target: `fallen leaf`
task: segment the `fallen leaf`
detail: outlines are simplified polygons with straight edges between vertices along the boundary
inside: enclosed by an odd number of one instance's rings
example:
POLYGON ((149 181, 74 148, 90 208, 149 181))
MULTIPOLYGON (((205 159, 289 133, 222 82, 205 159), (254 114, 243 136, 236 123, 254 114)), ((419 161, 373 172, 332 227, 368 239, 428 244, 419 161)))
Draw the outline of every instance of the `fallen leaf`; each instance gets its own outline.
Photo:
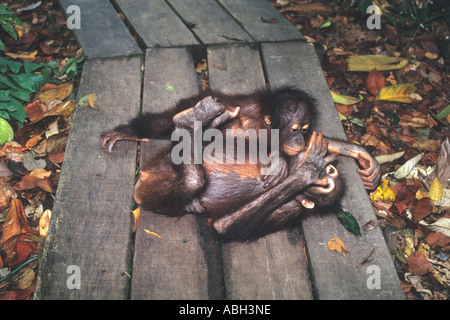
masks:
POLYGON ((400 158, 404 155, 405 152, 403 151, 395 153, 386 155, 375 156, 375 158, 379 163, 380 164, 388 163, 396 160, 400 158))
POLYGON ((38 51, 39 50, 36 50, 32 52, 8 53, 6 51, 4 54, 14 59, 27 59, 34 60, 38 51))
POLYGON ((438 201, 442 198, 444 190, 442 185, 438 179, 439 178, 435 177, 430 187, 429 192, 429 193, 431 200, 436 201, 438 201))
POLYGON ((437 160, 436 170, 437 176, 444 188, 446 188, 450 187, 450 142, 449 138, 445 138, 447 139, 441 144, 441 148, 438 159, 437 160))
POLYGON ((394 177, 397 179, 401 179, 407 176, 413 169, 422 158, 422 155, 420 154, 410 159, 406 162, 398 169, 394 172, 394 177))
POLYGON ((150 235, 152 235, 157 237, 161 239, 163 239, 161 236, 155 233, 145 229, 143 230, 150 235))
POLYGON ((395 201, 395 193, 393 189, 389 187, 389 180, 385 179, 383 179, 381 183, 374 192, 370 194, 370 199, 374 202, 379 198, 382 200, 391 202, 395 201))
POLYGON ((338 94, 332 91, 330 91, 334 102, 337 103, 345 105, 351 105, 359 103, 361 100, 358 98, 356 98, 349 96, 338 94))
POLYGON ((45 132, 45 135, 47 139, 50 137, 59 133, 58 120, 56 120, 50 124, 45 132))
POLYGON ((433 270, 431 264, 422 253, 418 252, 414 252, 408 256, 407 263, 408 261, 409 271, 414 274, 420 276, 424 275, 433 270))
POLYGON ((338 220, 344 228, 354 234, 358 237, 361 237, 360 227, 357 221, 352 214, 345 210, 341 209, 339 211, 338 209, 336 216, 338 220))
POLYGON ((15 185, 15 189, 19 191, 34 189, 36 186, 36 182, 37 178, 33 176, 29 175, 25 175, 27 176, 22 177, 21 181, 19 182, 15 185))
POLYGON ((450 218, 442 218, 433 223, 429 224, 423 221, 419 221, 419 225, 421 225, 431 230, 436 232, 440 232, 449 237, 450 237, 450 218))
POLYGON ((365 231, 369 231, 372 230, 381 225, 383 226, 386 225, 386 221, 384 220, 372 219, 363 226, 363 228, 365 231))
POLYGON ((416 223, 432 213, 432 207, 431 199, 429 198, 423 198, 419 200, 418 200, 415 205, 411 212, 413 219, 414 222, 416 223))
POLYGON ((431 247, 443 247, 449 244, 450 244, 450 237, 440 232, 434 232, 429 234, 428 234, 425 240, 431 247))
POLYGON ((30 149, 37 145, 43 138, 40 136, 36 136, 31 138, 26 142, 26 148, 30 149))
POLYGON ((138 206, 138 208, 133 211, 132 211, 134 219, 133 228, 132 227, 132 232, 135 232, 137 229, 139 225, 140 221, 140 209, 138 206))
POLYGON ((49 90, 41 91, 37 96, 37 98, 42 101, 46 102, 57 99, 57 100, 61 100, 61 101, 68 97, 73 91, 73 84, 69 82, 60 85, 55 88, 47 89, 49 90))
POLYGON ((40 179, 44 179, 46 177, 50 177, 50 176, 52 172, 42 169, 36 169, 31 172, 30 171, 30 175, 40 179))
POLYGON ((93 93, 89 95, 88 100, 88 106, 92 108, 95 108, 94 104, 97 99, 97 97, 96 93, 93 93))
POLYGON ((348 59, 348 71, 365 71, 369 72, 375 69, 379 71, 392 70, 402 69, 409 63, 407 59, 378 55, 360 55, 358 56, 353 56, 348 59))
POLYGON ((424 151, 437 152, 440 148, 440 141, 438 140, 432 140, 429 139, 425 140, 420 140, 413 144, 413 147, 419 149, 417 150, 424 151))
POLYGON ((344 246, 344 244, 341 239, 337 237, 333 237, 328 243, 328 249, 332 251, 336 251, 345 255, 345 253, 349 253, 348 249, 344 246))
POLYGON ((330 15, 334 12, 333 8, 325 4, 323 4, 319 2, 315 2, 311 3, 293 4, 282 8, 280 10, 281 13, 286 12, 296 12, 296 13, 305 15, 309 16, 313 16, 317 15, 326 16, 330 15))
POLYGON ((46 209, 48 210, 45 210, 41 217, 39 221, 39 234, 42 238, 46 238, 47 235, 52 213, 50 209, 46 209))
POLYGON ((37 247, 35 243, 31 242, 27 239, 28 235, 32 233, 27 221, 22 204, 20 199, 12 199, 6 218, 3 224, 2 234, 0 240, 0 245, 4 250, 6 259, 4 259, 5 264, 10 265, 15 265, 25 260, 31 253, 35 251, 37 247))
POLYGON ((36 179, 36 186, 47 192, 52 193, 54 192, 53 184, 52 180, 46 177, 42 178, 44 179, 36 179))
POLYGON ((24 268, 20 270, 20 272, 18 276, 17 285, 16 283, 18 290, 23 290, 31 286, 35 279, 35 273, 33 269, 29 266, 25 266, 24 268))
POLYGON ((371 94, 375 96, 378 94, 379 90, 386 86, 386 81, 382 73, 375 69, 374 69, 369 72, 369 73, 365 81, 366 87, 371 94))
POLYGON ((408 84, 397 84, 399 85, 394 85, 382 88, 378 93, 375 100, 396 101, 394 102, 410 103, 416 100, 412 94, 418 89, 414 85, 408 84))

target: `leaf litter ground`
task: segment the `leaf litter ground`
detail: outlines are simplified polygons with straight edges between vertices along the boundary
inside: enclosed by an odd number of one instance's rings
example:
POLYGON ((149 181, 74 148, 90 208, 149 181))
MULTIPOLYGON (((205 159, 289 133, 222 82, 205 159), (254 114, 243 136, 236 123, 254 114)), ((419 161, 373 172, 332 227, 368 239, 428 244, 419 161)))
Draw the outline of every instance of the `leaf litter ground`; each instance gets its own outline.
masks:
MULTIPOLYGON (((445 300, 449 298, 450 274, 450 129, 450 93, 449 80, 450 46, 448 40, 450 15, 448 2, 442 1, 375 1, 307 1, 269 0, 305 37, 317 50, 325 76, 349 142, 362 145, 382 163, 383 179, 377 189, 369 194, 378 221, 368 221, 363 227, 366 231, 381 226, 407 299, 445 300), (380 29, 368 29, 366 22, 370 15, 364 10, 371 4, 378 5, 382 12, 380 29)), ((354 232, 347 224, 343 226, 354 232)))

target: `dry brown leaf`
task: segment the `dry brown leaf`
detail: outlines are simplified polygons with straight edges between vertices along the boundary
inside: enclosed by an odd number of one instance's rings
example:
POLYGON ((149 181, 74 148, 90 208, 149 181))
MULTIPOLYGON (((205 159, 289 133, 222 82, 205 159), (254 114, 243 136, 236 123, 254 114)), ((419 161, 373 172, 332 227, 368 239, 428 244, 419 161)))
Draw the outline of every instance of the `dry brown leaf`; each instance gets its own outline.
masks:
POLYGON ((26 148, 30 149, 37 145, 43 138, 40 136, 36 136, 31 138, 26 142, 26 148))
POLYGON ((386 86, 386 81, 382 73, 381 73, 375 69, 371 70, 373 71, 370 71, 367 77, 365 82, 367 90, 373 95, 375 96, 378 94, 379 90, 386 86))
POLYGON ((432 213, 432 207, 431 199, 429 198, 423 198, 419 200, 418 200, 411 212, 413 219, 414 222, 416 223, 432 213))
POLYGON ((420 276, 424 275, 433 270, 431 264, 422 253, 418 252, 415 252, 409 255, 407 260, 409 267, 409 271, 414 274, 420 276))
POLYGON ((35 278, 35 273, 33 269, 29 266, 25 266, 24 268, 20 270, 20 273, 18 277, 17 284, 17 288, 21 290, 23 290, 31 286, 35 278))
POLYGON ((40 100, 46 102, 57 99, 57 100, 61 100, 61 101, 68 97, 73 91, 73 84, 69 82, 60 85, 55 88, 53 88, 46 90, 40 92, 37 96, 40 100))
POLYGON ((25 190, 34 189, 36 186, 36 180, 39 179, 35 177, 30 175, 25 175, 27 176, 22 177, 21 181, 19 182, 15 185, 15 189, 21 191, 25 190))
POLYGON ((36 57, 37 52, 38 54, 38 50, 36 50, 32 52, 27 52, 13 53, 5 52, 4 54, 14 59, 30 59, 34 60, 36 57))
POLYGON ((295 12, 299 14, 310 16, 320 15, 324 16, 328 16, 332 14, 334 12, 333 8, 324 4, 317 2, 312 3, 294 4, 293 4, 280 9, 280 13, 287 12, 295 12))
POLYGON ((49 178, 45 177, 42 179, 36 179, 36 186, 47 192, 52 193, 54 192, 53 183, 51 179, 49 178))
POLYGON ((95 108, 95 105, 94 105, 97 98, 97 97, 96 93, 93 93, 88 96, 88 106, 92 108, 95 108))
POLYGON ((50 176, 52 172, 44 169, 36 169, 31 172, 30 171, 30 175, 40 179, 44 179, 46 177, 50 177, 50 176))
POLYGON ((449 244, 450 244, 450 237, 449 237, 444 234, 440 232, 434 232, 429 234, 428 234, 425 240, 430 246, 434 248, 434 247, 438 246, 439 247, 443 247, 449 244))
POLYGON ((2 234, 0 240, 0 246, 5 250, 6 256, 4 262, 11 266, 21 262, 28 257, 31 252, 36 249, 36 244, 30 241, 26 241, 27 235, 31 233, 31 230, 28 224, 21 201, 18 199, 12 199, 5 221, 3 224, 2 234))
POLYGON ((50 209, 46 209, 48 210, 45 210, 41 217, 39 221, 39 234, 42 238, 46 238, 47 235, 50 222, 52 213, 50 209))

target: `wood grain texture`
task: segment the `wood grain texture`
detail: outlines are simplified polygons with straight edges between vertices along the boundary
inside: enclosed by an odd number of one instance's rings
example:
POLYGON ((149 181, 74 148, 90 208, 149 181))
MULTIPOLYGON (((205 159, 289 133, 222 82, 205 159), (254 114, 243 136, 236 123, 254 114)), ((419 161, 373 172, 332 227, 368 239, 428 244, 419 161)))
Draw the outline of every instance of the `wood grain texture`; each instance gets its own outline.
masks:
MULTIPOLYGON (((193 215, 186 215, 180 218, 174 218, 143 211, 141 215, 141 225, 136 234, 132 289, 131 298, 137 299, 218 299, 223 297, 220 258, 213 238, 207 238, 211 235, 204 227, 205 221, 199 220, 193 215), (144 228, 156 233, 164 238, 160 239, 143 232, 144 228)), ((148 51, 146 57, 146 69, 145 73, 143 111, 160 112, 172 106, 180 99, 199 93, 199 87, 192 59, 187 49, 153 49, 148 51), (166 90, 170 86, 174 90, 166 90)), ((163 147, 171 142, 152 140, 141 145, 141 164, 163 147)))
MULTIPOLYGON (((103 57, 126 56, 138 54, 142 54, 142 52, 132 37, 112 6, 109 0, 98 0, 94 1, 88 0, 59 0, 61 6, 64 12, 67 12, 67 8, 72 5, 78 6, 80 13, 81 29, 73 29, 74 34, 83 50, 86 55, 91 58, 98 57, 103 57)), ((69 12, 69 17, 74 13, 69 12)))
MULTIPOLYGON (((265 237, 251 243, 232 243, 223 245, 223 251, 226 295, 227 299, 312 299, 308 278, 306 263, 304 257, 301 242, 297 240, 288 242, 288 232, 282 231, 265 237)), ((208 49, 208 59, 211 88, 229 93, 246 93, 265 86, 264 75, 258 51, 256 47, 245 45, 233 45, 235 46, 217 47, 208 49), (225 66, 226 70, 210 67, 215 64, 225 66)))
POLYGON ((196 25, 192 30, 204 44, 208 44, 229 43, 243 41, 254 41, 248 34, 215 0, 167 0, 184 21, 196 25))
MULTIPOLYGON (((358 239, 352 234, 344 229, 333 214, 324 212, 324 214, 304 217, 302 227, 306 242, 315 290, 318 299, 404 299, 404 295, 383 237, 379 228, 367 232, 362 229, 362 239, 358 239), (327 243, 333 237, 340 237, 350 252, 347 256, 328 250, 327 243), (380 269, 380 289, 369 289, 367 284, 373 272, 368 267, 373 265, 380 269), (370 253, 374 247, 373 261, 365 265, 359 265, 370 253)), ((317 99, 318 117, 313 124, 313 129, 322 131, 328 136, 345 139, 345 134, 341 125, 327 85, 313 47, 306 43, 300 42, 275 44, 263 44, 262 49, 269 82, 272 87, 276 87, 287 84, 303 89, 317 99)), ((361 179, 356 171, 357 167, 353 160, 340 156, 338 167, 340 173, 346 182, 346 188, 344 197, 341 202, 341 207, 352 213, 362 227, 371 219, 376 219, 366 191, 361 179)))
POLYGON ((140 58, 129 58, 91 59, 86 62, 79 90, 78 99, 93 92, 97 93, 96 109, 77 107, 74 117, 67 145, 49 231, 45 244, 36 293, 37 299, 125 299, 127 294, 128 277, 122 271, 129 271, 129 250, 131 242, 131 223, 132 195, 136 157, 136 143, 117 143, 112 154, 108 154, 100 149, 100 133, 137 115, 139 109, 140 85, 140 58), (67 268, 72 265, 80 267, 81 289, 69 289, 66 284, 71 273, 67 274, 67 268))
POLYGON ((190 31, 185 25, 163 0, 115 0, 125 15, 131 25, 145 43, 147 47, 172 47, 194 45, 199 43, 190 31))
POLYGON ((295 29, 289 21, 285 19, 283 15, 278 12, 268 1, 254 0, 218 0, 243 27, 257 42, 274 41, 299 40, 305 39, 299 31, 295 29), (276 21, 272 23, 264 22, 264 20, 273 20, 276 21))

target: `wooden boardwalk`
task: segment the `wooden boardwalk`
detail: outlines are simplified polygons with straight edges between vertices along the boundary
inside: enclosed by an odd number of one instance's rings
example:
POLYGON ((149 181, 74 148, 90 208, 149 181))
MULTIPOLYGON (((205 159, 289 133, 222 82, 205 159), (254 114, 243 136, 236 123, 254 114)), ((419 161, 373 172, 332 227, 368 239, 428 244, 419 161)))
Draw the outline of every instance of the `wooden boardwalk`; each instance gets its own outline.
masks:
MULTIPOLYGON (((310 93, 318 100, 319 116, 313 128, 333 137, 346 139, 313 47, 265 0, 59 0, 64 12, 69 5, 77 5, 81 10, 81 29, 73 31, 88 57, 85 64, 78 97, 95 92, 98 96, 95 109, 77 107, 68 143, 49 232, 45 245, 35 297, 39 299, 404 299, 403 293, 388 250, 380 230, 362 231, 363 239, 358 239, 343 228, 332 213, 307 217, 302 223, 301 234, 295 230, 276 233, 247 244, 237 243, 224 244, 217 242, 204 219, 189 215, 179 218, 171 218, 142 211, 140 225, 135 235, 131 230, 132 195, 136 169, 137 144, 133 142, 119 142, 111 155, 106 153, 99 146, 100 133, 134 117, 142 111, 163 111, 179 99, 199 92, 201 87, 194 68, 193 54, 203 54, 208 62, 209 87, 231 93, 246 92, 269 85, 275 87, 285 84, 296 86, 310 93), (345 256, 327 248, 328 241, 336 236, 343 240, 350 252, 345 256), (144 233, 143 228, 158 233, 163 239, 144 233), (359 264, 375 249, 369 264, 359 264), (79 271, 80 279, 72 278, 76 275, 69 266, 79 271), (277 19, 277 23, 264 23, 263 19, 277 19), (79 279, 80 289, 70 286, 79 279), (379 286, 373 288, 374 278, 379 279, 379 286), (126 20, 122 22, 116 12, 122 13, 126 20)), ((357 173, 355 161, 341 158, 338 168, 348 182, 342 206, 352 213, 362 225, 375 217, 367 194, 357 173)), ((141 164, 167 142, 155 140, 141 145, 141 164)))

